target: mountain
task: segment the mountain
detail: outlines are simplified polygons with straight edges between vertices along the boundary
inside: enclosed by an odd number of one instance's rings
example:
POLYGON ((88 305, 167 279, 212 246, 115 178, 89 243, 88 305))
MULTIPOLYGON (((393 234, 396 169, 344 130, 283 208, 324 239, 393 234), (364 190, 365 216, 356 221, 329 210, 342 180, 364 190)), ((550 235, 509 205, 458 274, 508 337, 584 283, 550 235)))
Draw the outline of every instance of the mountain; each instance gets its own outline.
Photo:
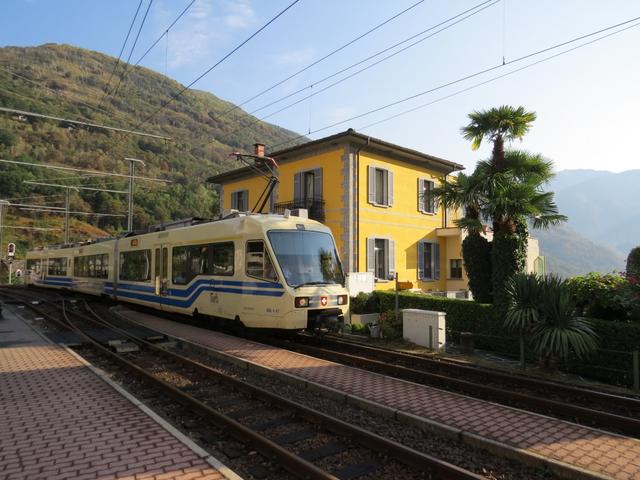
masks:
MULTIPOLYGON (((0 158, 28 162, 61 164, 110 172, 127 173, 128 164, 123 158, 132 157, 144 160, 145 166, 135 171, 140 176, 169 178, 173 183, 166 186, 142 181, 136 181, 134 229, 151 223, 192 216, 210 217, 217 204, 216 193, 203 182, 210 175, 239 166, 229 153, 235 151, 253 152, 253 142, 276 145, 298 137, 296 133, 255 119, 240 109, 231 110, 234 105, 204 91, 188 90, 154 115, 161 105, 182 89, 183 85, 148 68, 129 66, 116 95, 102 99, 117 59, 104 54, 67 45, 48 44, 29 48, 10 47, 0 48, 0 106, 97 124, 147 132, 170 137, 170 141, 93 128, 78 127, 68 123, 0 113, 0 158)), ((70 183, 82 181, 75 176, 44 169, 0 164, 0 198, 28 197, 38 192, 58 196, 62 190, 23 184, 24 180, 70 183)), ((81 191, 72 195, 71 210, 117 213, 126 213, 127 196, 112 192, 81 191)), ((111 178, 82 179, 83 184, 114 190, 127 190, 125 181, 111 178)), ((110 232, 121 230, 127 220, 116 217, 105 217, 91 222, 110 232)), ((47 203, 52 199, 29 198, 29 202, 47 203)), ((111 88, 115 88, 121 68, 111 82, 111 88)))
POLYGON ((550 271, 567 276, 593 271, 606 272, 625 270, 625 257, 633 247, 640 244, 640 188, 640 170, 632 170, 619 173, 591 170, 565 170, 559 172, 549 185, 548 190, 555 192, 555 199, 561 212, 570 218, 564 226, 546 231, 535 231, 533 235, 539 238, 542 253, 548 257, 548 266, 550 271))
POLYGON ((625 257, 617 251, 605 246, 592 242, 566 225, 562 225, 548 230, 531 230, 531 235, 539 240, 541 254, 546 256, 547 270, 566 278, 591 272, 598 272, 607 273, 615 270, 620 271, 624 269, 625 257))

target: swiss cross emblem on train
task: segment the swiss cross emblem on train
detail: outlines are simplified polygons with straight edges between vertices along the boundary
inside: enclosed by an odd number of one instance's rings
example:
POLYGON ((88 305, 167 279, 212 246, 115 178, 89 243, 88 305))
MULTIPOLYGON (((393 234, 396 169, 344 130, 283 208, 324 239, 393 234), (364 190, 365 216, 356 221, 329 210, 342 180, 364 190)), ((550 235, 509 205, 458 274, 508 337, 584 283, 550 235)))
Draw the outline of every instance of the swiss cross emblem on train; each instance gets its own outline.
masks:
POLYGON ((326 306, 328 301, 328 298, 325 296, 321 296, 320 301, 320 302, 322 306, 326 306))

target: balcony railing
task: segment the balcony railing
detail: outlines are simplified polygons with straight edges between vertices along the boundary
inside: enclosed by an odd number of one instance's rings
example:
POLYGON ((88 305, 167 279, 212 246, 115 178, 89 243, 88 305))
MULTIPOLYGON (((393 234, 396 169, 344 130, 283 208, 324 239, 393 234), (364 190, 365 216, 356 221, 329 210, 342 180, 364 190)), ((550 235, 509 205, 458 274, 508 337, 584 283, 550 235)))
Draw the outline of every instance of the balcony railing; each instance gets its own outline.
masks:
POLYGON ((324 202, 322 199, 300 199, 284 202, 279 202, 274 204, 274 213, 283 214, 285 209, 293 210, 296 209, 307 209, 309 218, 323 223, 325 219, 324 202))

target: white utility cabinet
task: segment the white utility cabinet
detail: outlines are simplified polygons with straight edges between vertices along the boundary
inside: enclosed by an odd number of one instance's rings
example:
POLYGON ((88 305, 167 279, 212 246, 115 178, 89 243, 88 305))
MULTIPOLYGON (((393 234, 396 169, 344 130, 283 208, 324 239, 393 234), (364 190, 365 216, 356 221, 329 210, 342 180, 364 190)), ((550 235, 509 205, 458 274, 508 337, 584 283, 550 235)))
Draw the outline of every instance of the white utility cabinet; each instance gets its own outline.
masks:
POLYGON ((402 309, 403 334, 403 338, 408 341, 429 348, 439 351, 444 347, 445 342, 446 312, 431 311, 416 309, 402 309))

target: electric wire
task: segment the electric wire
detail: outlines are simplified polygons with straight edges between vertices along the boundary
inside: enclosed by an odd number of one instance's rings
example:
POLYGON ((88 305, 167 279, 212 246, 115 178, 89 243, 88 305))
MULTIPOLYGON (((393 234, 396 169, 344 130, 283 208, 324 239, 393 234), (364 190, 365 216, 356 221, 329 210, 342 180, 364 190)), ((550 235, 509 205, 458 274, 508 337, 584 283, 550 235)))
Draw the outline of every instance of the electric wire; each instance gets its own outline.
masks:
POLYGON ((444 25, 445 26, 426 36, 384 57, 379 60, 364 67, 336 81, 321 89, 312 92, 308 95, 289 104, 267 115, 254 119, 246 125, 231 132, 229 135, 232 136, 260 122, 272 117, 297 105, 346 81, 374 67, 419 44, 454 26, 499 3, 502 0, 488 0, 468 10, 446 20, 398 43, 332 74, 297 91, 249 113, 250 115, 282 100, 295 95, 308 88, 317 86, 319 84, 369 60, 427 32, 444 25), (468 12, 477 8, 479 9, 471 13, 468 12), (458 19, 452 23, 448 23, 456 18, 458 19), (460 17, 466 13, 469 15, 460 17))
POLYGON ((179 97, 187 90, 222 63, 270 25, 301 0, 295 0, 250 36, 234 48, 190 83, 186 86, 179 90, 177 94, 172 95, 169 100, 165 101, 156 109, 141 121, 136 129, 143 125, 158 114, 162 110, 179 97))
POLYGON ((125 48, 129 38, 131 32, 137 18, 138 14, 144 0, 140 0, 134 16, 131 22, 126 36, 116 61, 113 69, 106 84, 104 93, 100 101, 99 106, 100 107, 109 91, 109 87, 112 79, 116 71, 125 48))
POLYGON ((149 0, 146 10, 140 25, 137 32, 136 37, 134 41, 121 74, 118 82, 115 88, 107 97, 115 98, 117 94, 125 76, 129 66, 130 66, 130 60, 139 39, 139 37, 144 26, 150 9, 152 5, 154 0, 149 0))
MULTIPOLYGON (((594 36, 640 20, 640 16, 633 18, 563 42, 545 48, 519 57, 515 59, 479 71, 415 94, 395 101, 368 111, 314 130, 310 134, 317 133, 331 128, 372 114, 406 102, 452 85, 457 84, 478 76, 530 58, 594 36)), ((579 48, 596 42, 638 26, 639 22, 593 40, 555 55, 531 64, 530 66, 536 65, 550 59, 570 52, 579 48)), ((300 135, 284 142, 281 142, 271 147, 272 149, 280 146, 306 137, 306 135, 300 135)), ((501 77, 487 80, 483 84, 496 80, 501 77)))
POLYGON ((170 29, 182 18, 190 8, 197 0, 192 0, 173 21, 164 31, 164 33, 153 42, 139 59, 135 62, 135 66, 139 65, 140 63, 151 51, 162 39, 166 34, 167 36, 170 29))
POLYGON ((324 56, 278 82, 248 99, 223 112, 219 118, 224 116, 267 93, 297 76, 353 44, 409 11, 421 4, 425 0, 420 0, 413 4, 365 32, 325 55, 324 56))

